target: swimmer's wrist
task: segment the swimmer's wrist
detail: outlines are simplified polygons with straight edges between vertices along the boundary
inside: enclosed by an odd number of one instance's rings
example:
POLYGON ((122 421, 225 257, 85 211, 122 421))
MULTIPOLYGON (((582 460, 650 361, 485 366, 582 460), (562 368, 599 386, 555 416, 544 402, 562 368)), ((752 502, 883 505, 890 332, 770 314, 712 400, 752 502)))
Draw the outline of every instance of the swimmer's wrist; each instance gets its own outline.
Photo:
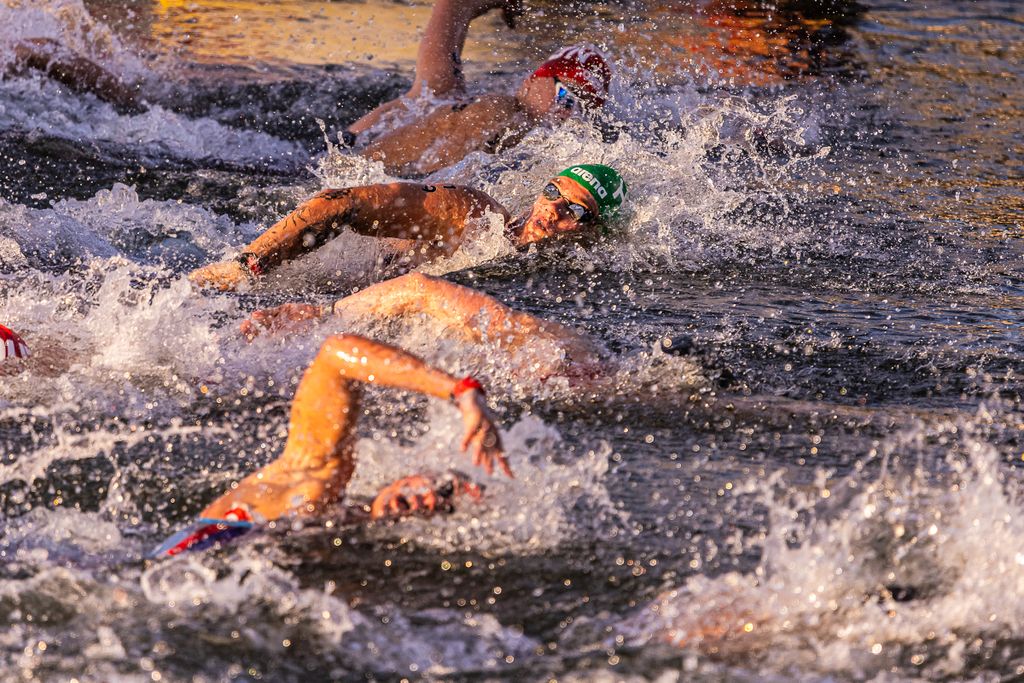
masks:
POLYGON ((247 275, 253 280, 264 274, 265 270, 261 257, 251 252, 242 252, 236 257, 236 261, 240 264, 247 275))
POLYGON ((482 396, 487 395, 481 383, 471 376, 467 375, 455 384, 450 393, 450 397, 452 401, 457 403, 463 394, 469 391, 476 391, 482 396))
POLYGON ((319 318, 325 318, 337 315, 336 308, 338 301, 336 300, 329 304, 324 304, 319 306, 319 318))

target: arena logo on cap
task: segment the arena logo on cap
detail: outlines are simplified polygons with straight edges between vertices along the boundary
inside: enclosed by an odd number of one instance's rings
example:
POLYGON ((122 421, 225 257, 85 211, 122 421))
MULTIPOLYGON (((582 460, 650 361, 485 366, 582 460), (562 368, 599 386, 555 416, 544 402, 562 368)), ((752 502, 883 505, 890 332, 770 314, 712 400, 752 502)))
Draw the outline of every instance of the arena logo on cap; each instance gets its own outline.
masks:
MULTIPOLYGON (((608 194, 607 190, 594 175, 585 169, 578 166, 571 169, 571 173, 577 175, 593 187, 601 199, 607 198, 608 194)), ((622 201, 624 197, 622 193, 621 183, 612 195, 622 201)))

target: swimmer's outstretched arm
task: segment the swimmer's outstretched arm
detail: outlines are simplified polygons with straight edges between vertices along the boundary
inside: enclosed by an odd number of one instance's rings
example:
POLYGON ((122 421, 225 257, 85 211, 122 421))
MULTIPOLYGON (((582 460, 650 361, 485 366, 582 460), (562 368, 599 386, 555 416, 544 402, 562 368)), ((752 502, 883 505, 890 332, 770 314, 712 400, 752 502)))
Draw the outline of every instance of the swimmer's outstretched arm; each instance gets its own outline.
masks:
POLYGON ((564 360, 571 364, 581 364, 597 368, 604 365, 598 347, 587 337, 565 326, 512 309, 484 293, 434 277, 412 272, 371 286, 323 308, 308 304, 292 303, 256 312, 241 324, 241 332, 251 339, 265 331, 286 333, 300 329, 305 323, 332 314, 387 319, 419 314, 429 316, 473 343, 490 342, 508 352, 513 352, 529 344, 545 341, 554 342, 565 354, 564 360))
POLYGON ((134 113, 145 109, 129 86, 94 62, 73 52, 51 39, 37 38, 22 41, 15 46, 15 59, 8 69, 11 74, 18 75, 30 70, 37 70, 77 92, 89 92, 110 103, 123 113, 134 113))
MULTIPOLYGON (((437 0, 433 9, 418 51, 415 79, 406 97, 429 95, 437 97, 463 93, 465 86, 461 66, 461 56, 470 22, 477 17, 493 9, 502 8, 507 25, 513 26, 515 17, 521 14, 521 0, 437 0)), ((384 115, 395 109, 404 106, 399 98, 381 105, 349 126, 348 131, 358 134, 376 125, 384 115)))
POLYGON ((194 271, 189 278, 198 285, 214 287, 225 291, 234 289, 247 280, 268 272, 283 262, 311 251, 333 237, 345 226, 362 235, 403 240, 404 249, 412 251, 430 244, 428 251, 453 252, 459 245, 467 220, 482 216, 487 210, 507 217, 506 210, 483 192, 459 186, 434 186, 409 183, 392 183, 322 191, 314 196, 245 247, 237 260, 216 263, 194 271))
MULTIPOLYGON (((240 505, 256 516, 271 520, 292 513, 312 513, 340 499, 355 468, 353 449, 355 423, 360 411, 360 383, 369 383, 413 391, 445 399, 452 397, 460 383, 458 379, 397 348, 354 335, 341 335, 328 338, 301 381, 292 404, 289 434, 284 450, 279 458, 244 479, 206 508, 203 517, 223 518, 229 510, 240 505)), ((481 392, 472 387, 459 392, 457 403, 463 417, 465 433, 461 448, 471 450, 474 463, 491 473, 495 462, 506 475, 512 476, 494 422, 488 412, 481 392)))

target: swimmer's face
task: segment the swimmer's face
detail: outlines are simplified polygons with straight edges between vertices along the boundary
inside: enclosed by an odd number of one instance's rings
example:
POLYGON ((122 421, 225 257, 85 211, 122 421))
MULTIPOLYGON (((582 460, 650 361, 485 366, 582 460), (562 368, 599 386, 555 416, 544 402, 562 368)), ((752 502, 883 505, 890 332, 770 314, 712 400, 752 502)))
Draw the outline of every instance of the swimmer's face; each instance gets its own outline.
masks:
POLYGON ((558 123, 563 122, 571 116, 573 111, 573 106, 566 106, 566 101, 564 97, 560 100, 558 96, 560 84, 554 78, 530 76, 523 84, 516 96, 521 105, 534 117, 558 123))
POLYGON ((584 188, 572 179, 562 176, 558 176, 550 180, 534 203, 528 215, 515 220, 509 226, 509 237, 519 246, 525 246, 532 243, 555 237, 584 237, 593 235, 598 222, 599 208, 593 196, 584 188))

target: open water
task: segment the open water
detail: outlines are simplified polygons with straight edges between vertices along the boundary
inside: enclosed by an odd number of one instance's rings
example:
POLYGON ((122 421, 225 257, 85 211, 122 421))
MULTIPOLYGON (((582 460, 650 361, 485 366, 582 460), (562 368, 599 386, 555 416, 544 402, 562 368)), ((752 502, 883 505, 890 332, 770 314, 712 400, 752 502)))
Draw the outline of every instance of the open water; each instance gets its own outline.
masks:
MULTIPOLYGON (((547 3, 537 0, 515 32, 491 16, 474 23, 465 61, 474 88, 509 90, 556 46, 585 36, 617 61, 610 115, 619 138, 611 143, 581 123, 535 133, 499 158, 479 153, 429 179, 473 184, 520 211, 547 176, 580 159, 619 166, 631 188, 630 205, 610 240, 588 249, 518 254, 493 234, 427 271, 481 288, 511 305, 585 329, 608 345, 619 366, 601 393, 516 380, 504 361, 424 325, 355 326, 451 368, 488 378, 517 480, 490 479, 486 504, 447 516, 351 529, 331 518, 249 537, 219 551, 153 564, 144 555, 238 476, 269 460, 283 445, 290 394, 326 331, 245 344, 235 326, 253 308, 299 299, 327 301, 373 278, 377 254, 370 242, 346 235, 247 296, 198 296, 183 278, 190 268, 234 251, 315 190, 387 179, 383 170, 335 147, 339 127, 409 84, 418 32, 430 10, 423 2, 5 0, 0 6, 0 64, 18 39, 51 36, 141 84, 150 111, 132 115, 35 75, 0 80, 0 321, 20 332, 56 366, 0 378, 0 679, 6 681, 611 680, 1009 680, 1024 673, 1024 415, 1024 188, 1022 8, 1012 0, 547 3), (693 354, 668 358, 657 349, 661 338, 691 338, 693 354)), ((460 464, 457 418, 449 407, 373 391, 361 426, 354 500, 423 465, 460 464)))

